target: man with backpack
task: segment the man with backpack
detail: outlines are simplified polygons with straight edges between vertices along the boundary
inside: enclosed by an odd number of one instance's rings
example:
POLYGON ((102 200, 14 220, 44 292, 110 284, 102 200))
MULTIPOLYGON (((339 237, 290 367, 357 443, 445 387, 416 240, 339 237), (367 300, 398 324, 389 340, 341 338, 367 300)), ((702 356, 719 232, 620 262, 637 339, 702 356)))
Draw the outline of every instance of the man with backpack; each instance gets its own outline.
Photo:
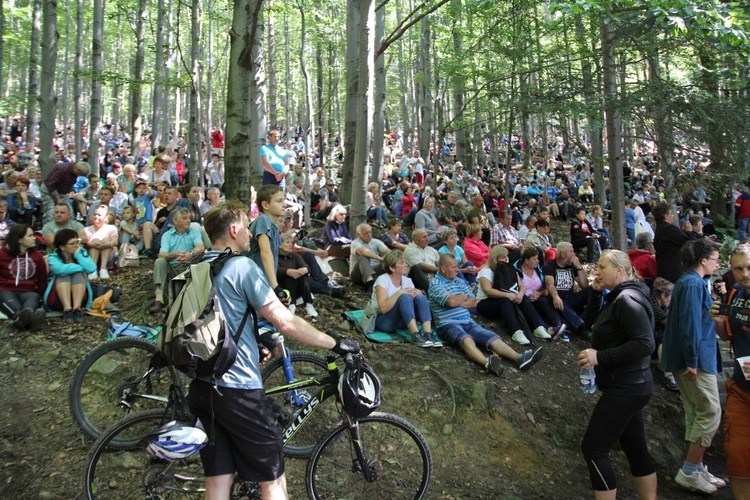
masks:
MULTIPOLYGON (((209 431, 211 443, 200 451, 206 478, 206 498, 229 498, 235 471, 243 481, 259 483, 263 498, 276 499, 287 499, 281 431, 270 401, 265 395, 260 374, 261 356, 252 321, 245 321, 247 310, 254 310, 272 323, 283 334, 315 347, 329 349, 341 355, 360 350, 356 342, 343 338, 335 339, 318 330, 299 317, 293 315, 277 298, 264 273, 252 260, 243 256, 228 258, 213 280, 219 307, 229 332, 237 332, 237 358, 224 374, 217 378, 197 377, 190 385, 189 397, 190 409, 209 431)), ((204 217, 205 226, 215 250, 205 253, 204 260, 219 259, 227 249, 234 254, 248 253, 251 235, 245 206, 237 202, 224 202, 211 209, 204 217)))

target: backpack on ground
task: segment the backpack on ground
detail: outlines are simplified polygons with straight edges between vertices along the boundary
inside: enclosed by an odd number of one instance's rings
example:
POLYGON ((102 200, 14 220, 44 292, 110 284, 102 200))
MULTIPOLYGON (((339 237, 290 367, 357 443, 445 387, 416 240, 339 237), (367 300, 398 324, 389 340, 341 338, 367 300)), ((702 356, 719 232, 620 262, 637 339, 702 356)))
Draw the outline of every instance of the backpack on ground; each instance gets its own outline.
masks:
POLYGON ((140 264, 139 255, 136 246, 131 243, 123 243, 120 247, 118 256, 117 261, 117 266, 121 268, 128 267, 138 267, 140 264))
POLYGON ((229 260, 240 255, 227 251, 211 261, 192 263, 187 270, 171 280, 168 285, 168 299, 165 320, 159 339, 159 347, 161 352, 172 365, 192 378, 200 376, 206 377, 219 378, 226 373, 236 360, 239 340, 248 319, 251 315, 254 323, 254 332, 257 332, 257 315, 249 303, 236 332, 231 332, 220 309, 215 284, 215 278, 229 260))

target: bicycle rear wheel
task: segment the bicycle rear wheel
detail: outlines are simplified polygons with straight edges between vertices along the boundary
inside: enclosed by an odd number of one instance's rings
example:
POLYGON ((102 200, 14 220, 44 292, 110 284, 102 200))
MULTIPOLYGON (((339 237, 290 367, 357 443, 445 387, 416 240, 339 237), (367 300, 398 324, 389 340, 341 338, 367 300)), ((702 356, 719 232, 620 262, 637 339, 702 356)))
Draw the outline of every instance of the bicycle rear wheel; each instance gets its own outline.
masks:
MULTIPOLYGON (((274 408, 278 413, 278 419, 282 429, 287 429, 286 434, 291 436, 286 441, 284 448, 285 455, 294 458, 308 458, 317 442, 342 418, 336 403, 336 398, 323 393, 323 387, 312 388, 282 391, 267 396, 272 399, 274 408), (295 429, 291 426, 309 400, 317 397, 319 402, 311 416, 295 429)), ((306 352, 291 352, 291 367, 296 381, 304 380, 313 377, 326 377, 329 373, 325 359, 318 355, 306 352)), ((285 375, 282 358, 274 358, 262 370, 263 387, 268 391, 274 388, 287 385, 288 381, 285 375)))
POLYGON ((308 496, 314 500, 381 499, 400 500, 425 498, 432 479, 433 465, 429 446, 419 431, 409 422, 397 416, 383 413, 375 413, 358 421, 360 440, 365 460, 375 475, 372 482, 367 481, 357 458, 347 424, 343 424, 334 430, 317 445, 307 465, 306 486, 308 496))
POLYGON ((184 498, 186 493, 194 493, 197 499, 206 488, 199 453, 185 460, 170 462, 157 459, 146 450, 145 436, 155 431, 169 419, 160 409, 130 415, 105 431, 92 447, 83 475, 84 498, 91 500, 95 499, 184 498), (121 442, 116 448, 111 445, 117 441, 121 442))
MULTIPOLYGON (((69 405, 73 419, 84 434, 93 439, 97 439, 103 431, 129 414, 166 407, 170 384, 181 386, 183 379, 174 367, 168 367, 156 370, 150 368, 151 357, 159 351, 157 346, 145 339, 121 337, 107 342, 90 351, 78 367, 71 382, 69 390, 69 405), (150 400, 138 395, 160 396, 163 400, 150 400), (124 400, 125 406, 119 403, 124 400)), ((110 444, 114 447, 118 447, 120 441, 116 440, 110 444)))

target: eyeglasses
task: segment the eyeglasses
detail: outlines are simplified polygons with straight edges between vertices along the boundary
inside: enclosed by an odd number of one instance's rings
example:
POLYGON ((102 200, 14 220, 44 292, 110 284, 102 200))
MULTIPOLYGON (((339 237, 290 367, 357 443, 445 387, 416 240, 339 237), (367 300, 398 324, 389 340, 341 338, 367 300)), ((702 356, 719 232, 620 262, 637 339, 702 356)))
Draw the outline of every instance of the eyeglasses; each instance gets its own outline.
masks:
POLYGON ((712 260, 718 263, 720 263, 720 259, 718 258, 716 258, 708 257, 707 260, 712 260))
POLYGON ((75 245, 77 245, 81 243, 81 239, 79 237, 78 239, 72 240, 67 243, 66 242, 66 246, 75 245))

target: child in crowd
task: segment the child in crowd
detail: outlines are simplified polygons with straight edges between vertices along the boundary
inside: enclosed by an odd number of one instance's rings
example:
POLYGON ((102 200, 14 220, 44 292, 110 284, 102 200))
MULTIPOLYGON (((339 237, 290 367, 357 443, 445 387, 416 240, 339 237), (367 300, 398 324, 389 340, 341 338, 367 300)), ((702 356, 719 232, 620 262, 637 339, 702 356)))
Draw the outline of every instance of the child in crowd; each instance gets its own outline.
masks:
POLYGON ((123 208, 122 217, 121 221, 117 224, 119 229, 119 244, 132 243, 140 252, 143 248, 142 236, 137 222, 135 218, 135 209, 129 205, 123 208))

